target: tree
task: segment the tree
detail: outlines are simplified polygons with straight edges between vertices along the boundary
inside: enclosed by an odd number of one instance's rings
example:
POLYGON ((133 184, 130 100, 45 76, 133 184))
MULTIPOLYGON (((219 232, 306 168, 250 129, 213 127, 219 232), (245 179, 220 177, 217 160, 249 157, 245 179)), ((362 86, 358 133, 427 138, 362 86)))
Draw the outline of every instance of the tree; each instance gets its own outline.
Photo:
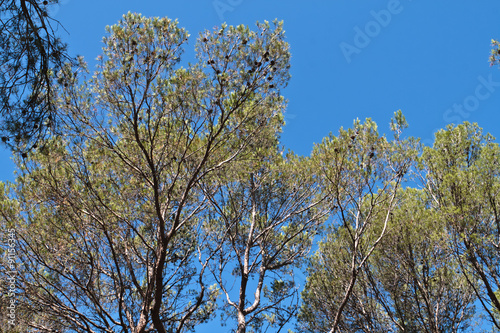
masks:
MULTIPOLYGON (((400 191, 400 200, 389 221, 386 234, 359 274, 351 296, 345 307, 341 329, 346 332, 457 332, 466 330, 474 313, 474 292, 461 275, 458 262, 450 258, 449 235, 438 211, 429 208, 429 200, 424 191, 408 188, 400 191)), ((348 233, 340 228, 331 230, 326 239, 322 242, 309 267, 310 276, 304 294, 304 304, 301 315, 309 331, 327 331, 333 320, 330 313, 334 314, 343 297, 342 287, 349 279, 350 242, 348 233)), ((376 221, 378 230, 383 228, 381 215, 376 221)), ((379 231, 370 235, 376 238, 379 231)))
POLYGON ((349 235, 345 228, 340 228, 329 227, 327 236, 318 244, 318 251, 310 258, 307 272, 308 278, 302 294, 302 303, 298 318, 298 331, 303 332, 327 332, 331 330, 339 309, 339 305, 344 304, 341 319, 338 323, 339 330, 343 332, 361 332, 365 331, 376 332, 384 332, 388 328, 387 321, 377 309, 377 304, 370 292, 369 285, 363 275, 364 270, 356 270, 356 282, 351 288, 345 302, 346 288, 350 285, 353 273, 351 262, 353 257, 349 235))
POLYGON ((317 164, 316 172, 320 175, 324 193, 330 201, 331 215, 337 217, 332 228, 332 234, 327 240, 327 244, 333 244, 331 261, 317 257, 310 264, 309 277, 303 293, 304 303, 299 317, 304 330, 336 332, 338 330, 349 331, 353 328, 349 322, 350 312, 348 304, 353 302, 352 298, 358 288, 358 281, 369 259, 381 242, 386 233, 390 217, 399 199, 397 190, 415 158, 415 143, 411 140, 400 141, 401 131, 407 124, 400 110, 391 124, 395 133, 395 141, 389 142, 378 134, 376 124, 368 118, 363 125, 357 119, 352 129, 345 130, 341 129, 338 138, 331 135, 313 149, 313 158, 317 164), (332 283, 325 287, 325 279, 332 283))
POLYGON ((206 228, 210 238, 206 256, 213 257, 210 268, 216 281, 222 290, 227 304, 225 316, 237 319, 237 332, 242 333, 250 327, 257 332, 263 331, 266 325, 278 327, 278 332, 296 313, 298 294, 294 279, 294 268, 300 267, 312 244, 315 235, 323 220, 325 214, 322 204, 323 199, 319 195, 315 177, 310 172, 311 168, 309 160, 297 157, 290 153, 284 157, 278 151, 277 147, 268 148, 260 145, 252 160, 234 174, 220 173, 207 188, 212 206, 208 213, 206 228), (228 277, 231 266, 234 279, 228 277), (236 284, 236 291, 232 292, 231 287, 236 284), (249 296, 252 289, 254 296, 249 296))
POLYGON ((500 299, 498 292, 500 285, 500 265, 499 261, 500 237, 500 204, 497 198, 500 190, 499 173, 500 152, 498 144, 494 143, 491 135, 483 135, 478 125, 466 122, 454 127, 450 125, 444 130, 437 132, 433 147, 426 147, 422 155, 421 164, 423 172, 422 178, 428 195, 432 198, 433 204, 439 209, 445 220, 451 239, 451 247, 464 277, 472 287, 493 324, 500 329, 498 314, 500 310, 500 299))
POLYGON ((432 207, 430 198, 421 190, 406 188, 402 194, 402 199, 391 220, 389 230, 365 271, 372 296, 379 304, 378 311, 390 320, 392 330, 406 332, 418 331, 433 332, 457 332, 466 330, 474 313, 474 305, 475 297, 472 289, 463 278, 459 268, 459 264, 453 257, 449 246, 450 237, 440 212, 432 207))
POLYGON ((182 68, 177 66, 188 33, 168 18, 149 18, 129 13, 116 25, 109 27, 99 67, 91 79, 79 78, 68 65, 56 75, 60 85, 54 93, 54 103, 60 111, 64 137, 53 137, 39 148, 16 160, 21 176, 1 198, 2 228, 15 228, 18 240, 19 313, 26 313, 19 321, 39 331, 104 332, 184 332, 213 316, 217 289, 206 284, 205 273, 208 262, 198 255, 205 237, 199 231, 203 222, 199 215, 206 207, 209 198, 200 185, 217 170, 230 171, 244 162, 252 145, 265 140, 276 125, 284 105, 278 91, 288 80, 288 50, 281 25, 258 24, 256 33, 245 27, 224 27, 200 35, 197 44, 198 63, 182 68))
POLYGON ((56 27, 60 26, 58 22, 48 15, 48 6, 58 4, 58 0, 42 1, 34 0, 0 0, 0 55, 0 97, 1 101, 0 114, 2 121, 0 128, 1 140, 15 150, 25 151, 30 149, 55 129, 56 119, 56 108, 51 96, 53 91, 53 74, 60 70, 66 61, 76 66, 76 60, 70 58, 66 50, 66 46, 55 34, 56 27))

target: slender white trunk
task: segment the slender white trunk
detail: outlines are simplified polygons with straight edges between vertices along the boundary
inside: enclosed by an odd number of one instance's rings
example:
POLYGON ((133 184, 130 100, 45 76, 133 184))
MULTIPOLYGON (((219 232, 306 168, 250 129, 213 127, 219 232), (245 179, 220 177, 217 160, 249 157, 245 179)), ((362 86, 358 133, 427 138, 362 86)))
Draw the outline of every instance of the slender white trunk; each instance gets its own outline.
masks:
POLYGON ((245 333, 246 331, 246 319, 244 314, 240 311, 238 311, 238 324, 237 333, 245 333))

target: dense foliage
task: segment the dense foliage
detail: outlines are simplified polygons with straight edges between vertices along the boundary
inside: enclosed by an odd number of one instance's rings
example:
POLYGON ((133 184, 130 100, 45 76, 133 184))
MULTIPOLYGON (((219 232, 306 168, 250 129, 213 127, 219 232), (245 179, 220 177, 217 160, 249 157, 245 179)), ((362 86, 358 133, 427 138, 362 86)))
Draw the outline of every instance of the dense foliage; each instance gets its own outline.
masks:
POLYGON ((19 151, 23 154, 37 146, 38 142, 47 137, 56 130, 57 108, 51 96, 54 90, 54 74, 62 68, 65 62, 70 62, 76 65, 76 60, 70 58, 66 50, 66 46, 55 33, 61 25, 49 15, 50 7, 56 5, 60 0, 0 0, 0 134, 2 142, 7 145, 15 151, 19 151))
POLYGON ((376 122, 355 120, 352 127, 327 136, 306 158, 284 150, 280 142, 285 102, 279 91, 289 80, 290 55, 281 22, 258 23, 255 32, 244 26, 224 26, 200 33, 196 43, 197 62, 181 67, 181 56, 189 34, 169 18, 149 18, 129 13, 116 25, 109 27, 97 70, 89 74, 83 63, 76 73, 69 63, 53 74, 58 84, 50 85, 50 104, 57 108, 62 136, 51 133, 41 146, 16 159, 19 174, 14 184, 0 184, 0 229, 9 239, 0 246, 4 261, 0 275, 3 281, 15 280, 13 291, 8 283, 1 285, 0 332, 190 332, 217 315, 235 332, 281 331, 288 325, 305 332, 460 332, 472 328, 480 314, 500 330, 500 265, 499 147, 490 135, 484 135, 476 124, 464 123, 438 131, 433 147, 423 147, 416 138, 405 138, 406 119, 399 110, 391 121, 392 139, 378 133, 376 122), (299 287, 294 276, 299 272, 307 273, 307 285, 299 287), (13 318, 9 307, 15 295, 13 318))

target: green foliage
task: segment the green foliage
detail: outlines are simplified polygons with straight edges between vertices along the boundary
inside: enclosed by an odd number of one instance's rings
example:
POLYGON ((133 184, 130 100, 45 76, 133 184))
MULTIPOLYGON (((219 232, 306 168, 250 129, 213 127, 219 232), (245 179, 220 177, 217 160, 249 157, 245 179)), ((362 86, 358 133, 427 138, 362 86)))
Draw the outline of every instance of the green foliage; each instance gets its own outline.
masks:
MULTIPOLYGON (((392 122, 392 127, 395 132, 395 140, 389 143, 384 136, 379 136, 376 124, 368 118, 363 124, 358 120, 354 121, 353 128, 346 130, 341 128, 338 137, 331 135, 313 149, 313 157, 316 167, 315 172, 319 177, 322 190, 329 202, 330 213, 333 219, 329 234, 324 242, 320 243, 318 252, 312 259, 309 265, 309 278, 302 296, 304 302, 299 317, 301 329, 305 331, 354 331, 361 325, 350 307, 354 298, 359 298, 359 294, 367 293, 368 283, 362 279, 363 272, 387 231, 390 217, 399 199, 398 188, 412 165, 417 153, 417 145, 414 139, 400 140, 401 130, 407 125, 400 111, 395 114, 396 120, 392 122)), ((374 332, 382 326, 369 326, 374 332)))
POLYGON ((475 297, 472 289, 463 278, 459 264, 453 257, 452 251, 449 247, 450 238, 441 214, 437 210, 430 208, 431 202, 423 190, 405 189, 402 201, 392 217, 389 231, 374 257, 373 266, 368 273, 372 282, 376 297, 389 318, 401 329, 410 331, 424 327, 431 331, 445 331, 455 332, 467 330, 474 309, 473 304, 475 297))
MULTIPOLYGON (((498 182, 499 148, 490 135, 484 135, 477 124, 465 123, 438 131, 433 147, 425 147, 419 157, 414 179, 419 182, 422 189, 408 187, 393 192, 396 198, 392 209, 383 209, 383 205, 371 206, 377 192, 371 190, 369 195, 358 195, 359 203, 346 211, 346 203, 359 187, 347 187, 356 180, 342 182, 349 174, 348 170, 360 164, 352 157, 347 161, 331 158, 337 167, 324 170, 338 170, 336 178, 332 175, 333 193, 337 193, 336 209, 339 223, 331 225, 327 237, 311 260, 308 271, 309 275, 302 297, 303 304, 299 316, 299 328, 303 331, 345 331, 349 332, 402 331, 458 332, 469 330, 477 313, 473 303, 479 300, 493 325, 498 328, 498 243, 499 227, 497 194, 500 188, 498 182), (372 216, 369 223, 362 224, 364 216, 372 216), (361 237, 357 230, 364 230, 361 237)), ((395 146, 400 149, 390 153, 392 161, 400 161, 403 156, 415 156, 415 140, 401 141, 398 129, 407 126, 399 111, 391 125, 395 133, 395 146), (406 145, 414 148, 402 149, 406 145), (410 150, 412 155, 405 155, 410 150)), ((369 184, 369 177, 364 184, 369 184)))
POLYGON ((61 69, 66 61, 76 67, 78 61, 69 57, 65 45, 56 34, 59 23, 48 15, 48 7, 57 4, 59 0, 43 1, 30 1, 6 0, 0 2, 0 23, 2 27, 0 34, 0 65, 2 69, 0 76, 0 116, 1 120, 0 129, 2 142, 17 152, 23 153, 36 147, 40 142, 56 130, 56 120, 57 110, 52 99, 54 73, 61 69))
POLYGON ((394 117, 395 118, 391 119, 390 126, 391 129, 394 133, 395 139, 399 139, 400 136, 403 130, 408 127, 408 124, 401 110, 399 110, 395 112, 394 117))
POLYGON ((284 156, 274 147, 254 151, 253 158, 233 174, 223 172, 213 181, 210 194, 208 185, 205 192, 210 195, 212 206, 207 212, 208 217, 206 226, 207 242, 207 256, 213 258, 210 263, 210 269, 225 294, 228 305, 225 310, 225 321, 229 317, 238 318, 238 332, 244 332, 247 327, 257 332, 265 331, 268 327, 280 328, 290 320, 295 313, 298 299, 297 289, 293 280, 293 267, 300 267, 311 246, 315 235, 323 220, 324 212, 321 205, 322 200, 317 192, 314 176, 310 174, 311 161, 306 158, 300 158, 290 153, 284 156), (232 265, 237 265, 233 271, 234 281, 226 278, 224 273, 232 265), (234 298, 230 293, 230 287, 236 283, 239 287, 239 296, 234 298))
MULTIPOLYGON (((50 98, 34 111, 41 118, 51 106, 58 110, 58 128, 65 136, 50 132, 41 145, 15 158, 19 174, 14 184, 0 183, 0 232, 16 239, 0 244, 4 268, 16 267, 17 326, 10 331, 106 332, 187 332, 212 319, 219 310, 224 321, 233 318, 237 332, 279 330, 296 317, 300 331, 343 332, 460 332, 469 328, 475 315, 474 301, 479 300, 492 323, 499 329, 499 249, 500 221, 499 146, 475 124, 465 123, 438 131, 433 147, 421 147, 416 139, 401 136, 408 125, 400 109, 389 123, 395 138, 391 141, 379 133, 371 118, 331 135, 315 146, 310 157, 300 157, 279 147, 285 101, 279 92, 289 81, 290 54, 281 21, 258 23, 255 31, 245 26, 223 26, 200 33, 195 46, 197 62, 181 68, 180 60, 189 34, 169 18, 148 18, 128 12, 118 24, 108 27, 97 70, 91 74, 81 59, 80 70, 44 59, 44 46, 63 53, 63 46, 49 45, 45 35, 32 36, 38 50, 27 72, 38 66, 56 68, 47 78, 35 77, 32 97, 11 106, 14 114, 38 98, 50 98), (299 288, 293 276, 306 265, 309 276, 298 307, 299 288), (318 251, 308 257, 315 244, 318 251), (316 237, 326 230, 318 244, 316 237)), ((1 319, 4 323, 9 291, 2 285, 1 319)), ((21 114, 20 123, 36 124, 29 114, 21 114)), ((33 132, 17 140, 26 148, 33 132)), ((0 277, 7 281, 9 272, 2 268, 0 277)), ((13 9, 11 16, 27 15, 13 9)))
MULTIPOLYGON (((402 191, 398 207, 392 213, 386 234, 359 274, 343 313, 343 318, 339 325, 340 331, 357 332, 419 331, 423 329, 434 332, 454 332, 463 331, 467 329, 474 311, 473 303, 475 299, 474 291, 463 278, 458 262, 454 260, 448 245, 450 241, 448 233, 439 213, 429 208, 424 192, 412 188, 402 191)), ((299 317, 300 326, 302 331, 329 331, 332 327, 334 316, 344 296, 344 291, 352 274, 350 262, 355 258, 352 244, 349 239, 349 232, 341 227, 331 229, 326 239, 320 243, 318 251, 311 259, 308 271, 309 275, 305 289, 302 294, 303 303, 299 317)), ((383 218, 374 220, 380 229, 383 218)))
POLYGON ((492 38, 491 43, 492 48, 489 60, 491 65, 498 64, 500 59, 500 42, 492 38))
POLYGON ((476 280, 480 284, 475 290, 477 296, 496 327, 500 328, 499 323, 493 312, 500 310, 500 301, 495 293, 499 288, 500 266, 498 260, 498 238, 500 234, 500 224, 498 195, 500 187, 499 180, 499 164, 500 152, 498 144, 494 143, 491 134, 484 135, 478 125, 466 122, 455 127, 451 126, 438 132, 433 147, 426 147, 422 155, 421 167, 426 174, 426 190, 445 220, 451 240, 450 246, 458 261, 464 276, 471 286, 476 286, 476 280))
POLYGON ((205 236, 192 230, 200 230, 203 222, 199 214, 208 205, 202 185, 217 173, 238 174, 245 164, 258 163, 252 156, 255 147, 263 151, 276 144, 282 121, 283 99, 277 92, 288 80, 288 48, 280 25, 258 24, 258 34, 242 28, 225 27, 223 31, 205 32, 210 39, 198 41, 197 49, 200 62, 183 69, 178 64, 188 33, 169 18, 148 18, 129 12, 118 24, 108 28, 100 63, 95 73, 89 79, 84 72, 74 73, 68 65, 56 74, 59 85, 53 93, 54 101, 62 116, 60 125, 66 136, 55 136, 17 162, 20 174, 12 190, 1 198, 2 224, 15 227, 19 236, 20 286, 19 303, 26 313, 19 316, 19 321, 38 330, 79 331, 141 331, 154 328, 157 332, 193 330, 196 324, 208 321, 215 313, 218 289, 208 284, 205 272, 208 262, 196 257, 204 245, 205 236), (249 66, 247 59, 259 59, 263 64, 253 66, 253 75, 239 71, 249 66), (207 67, 204 58, 216 61, 207 67))

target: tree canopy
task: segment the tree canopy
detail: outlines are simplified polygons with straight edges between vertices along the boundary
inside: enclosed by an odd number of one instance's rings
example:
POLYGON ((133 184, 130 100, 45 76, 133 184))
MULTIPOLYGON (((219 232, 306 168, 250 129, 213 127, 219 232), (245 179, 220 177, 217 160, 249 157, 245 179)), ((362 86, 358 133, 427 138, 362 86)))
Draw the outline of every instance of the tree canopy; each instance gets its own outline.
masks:
MULTIPOLYGON (((405 136, 406 120, 399 109, 391 121, 392 138, 380 133, 374 120, 354 120, 352 127, 327 136, 305 157, 284 148, 280 140, 286 104, 280 90, 289 83, 290 53, 281 21, 257 23, 255 28, 223 25, 200 33, 195 44, 196 60, 183 66, 181 60, 189 34, 174 20, 128 13, 115 25, 108 27, 97 69, 91 73, 81 59, 77 72, 71 63, 54 67, 48 79, 41 82, 40 94, 49 100, 42 108, 57 108, 60 133, 49 131, 40 145, 15 158, 18 173, 15 183, 0 183, 0 231, 10 238, 0 246, 3 257, 2 281, 16 280, 13 285, 2 285, 1 332, 189 332, 220 315, 222 323, 237 333, 279 331, 290 327, 301 332, 463 332, 472 328, 480 315, 500 330, 499 266, 500 226, 498 195, 500 190, 499 147, 494 138, 472 123, 451 125, 437 132, 432 148, 421 145, 419 139, 405 136), (304 287, 297 282, 297 273, 308 276, 304 287)), ((23 69, 45 61, 40 48, 35 62, 23 69)), ((39 35, 32 38, 49 38, 42 50, 53 47, 50 37, 39 35)), ((21 112, 26 104, 11 108, 21 112)), ((29 7, 35 14, 40 5, 29 7)))
POLYGON ((7 145, 15 151, 20 151, 24 154, 56 130, 57 109, 52 97, 54 90, 54 76, 66 63, 77 64, 76 59, 72 59, 67 52, 66 46, 55 33, 60 26, 59 22, 52 18, 49 14, 49 7, 58 4, 58 0, 43 1, 33 0, 1 0, 0 5, 0 100, 0 134, 2 142, 7 145))

